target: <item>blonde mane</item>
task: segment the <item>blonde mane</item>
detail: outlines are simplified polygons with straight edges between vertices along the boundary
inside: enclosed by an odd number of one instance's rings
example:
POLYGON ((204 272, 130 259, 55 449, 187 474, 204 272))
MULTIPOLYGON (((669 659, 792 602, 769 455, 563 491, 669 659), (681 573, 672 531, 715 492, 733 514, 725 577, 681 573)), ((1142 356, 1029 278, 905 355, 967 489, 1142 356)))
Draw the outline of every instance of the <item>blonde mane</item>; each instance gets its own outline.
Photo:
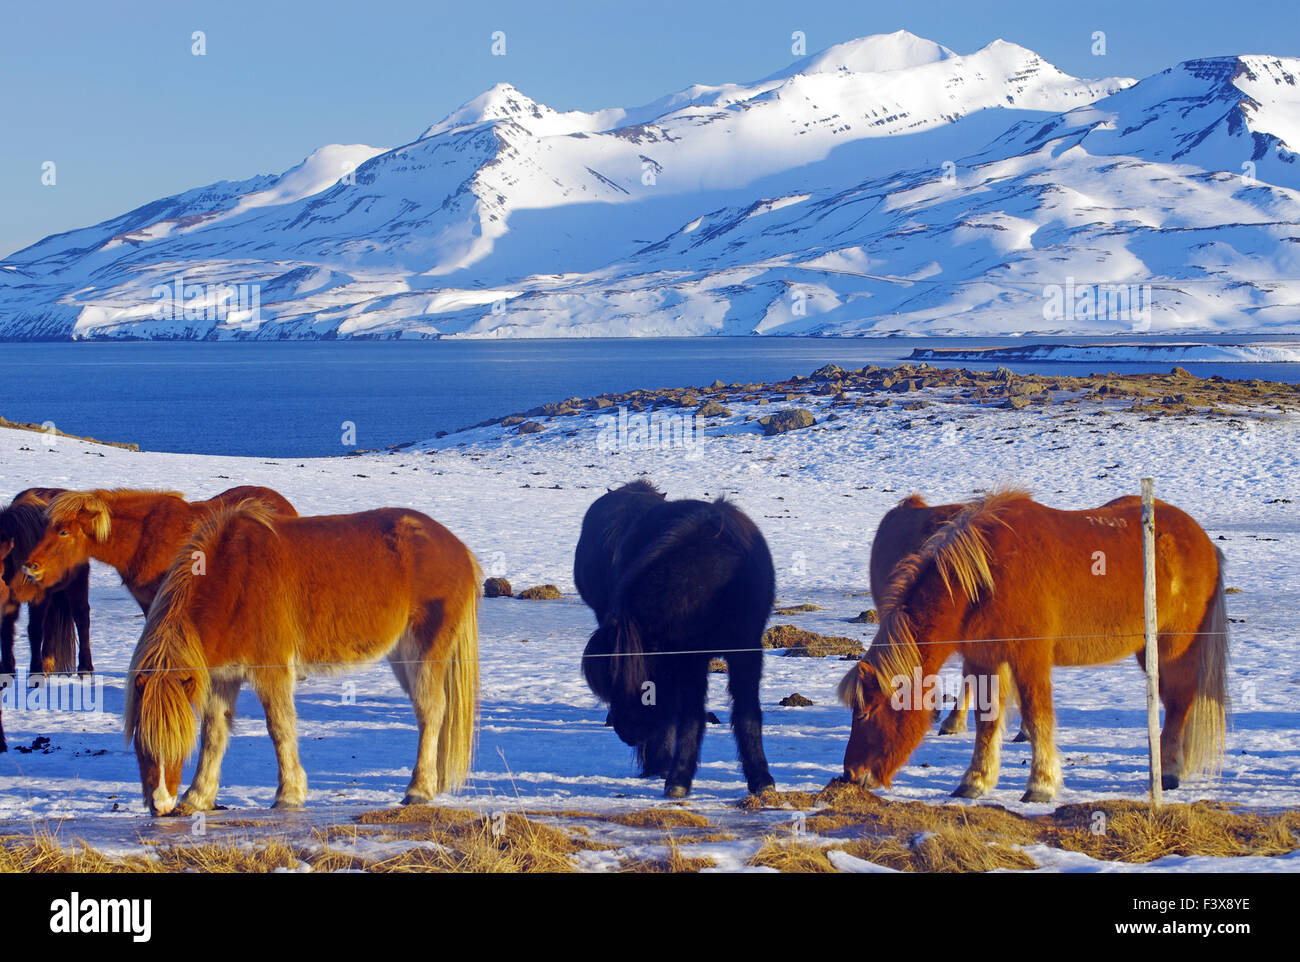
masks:
POLYGON ((183 548, 178 552, 149 611, 141 637, 132 656, 127 679, 124 712, 125 737, 129 743, 135 736, 153 756, 164 759, 182 759, 189 753, 198 737, 196 708, 201 711, 207 700, 210 684, 207 656, 189 613, 199 575, 194 574, 192 561, 197 551, 206 556, 228 524, 238 518, 247 518, 274 531, 274 509, 255 499, 247 499, 235 505, 217 509, 195 526, 183 548), (143 686, 137 679, 143 674, 143 686))
POLYGON ((47 505, 47 514, 51 524, 59 524, 77 520, 84 513, 91 514, 90 533, 94 540, 101 543, 107 540, 111 532, 111 515, 113 506, 118 502, 133 497, 147 496, 154 497, 173 497, 183 500, 183 495, 176 491, 133 489, 98 489, 90 491, 65 491, 55 496, 47 505))
MULTIPOLYGON (((993 523, 1002 523, 1000 513, 1010 503, 1031 498, 1028 491, 1016 487, 996 490, 966 505, 950 519, 942 523, 917 551, 905 557, 895 566, 889 586, 879 604, 880 628, 864 659, 875 669, 878 683, 887 694, 893 691, 892 680, 899 676, 910 677, 922 661, 915 635, 915 626, 904 602, 926 574, 933 570, 939 575, 951 599, 954 595, 954 582, 968 600, 974 603, 993 593, 995 586, 990 564, 989 547, 986 532, 993 523)), ((847 705, 860 708, 863 697, 856 684, 856 668, 840 684, 840 697, 847 705)))

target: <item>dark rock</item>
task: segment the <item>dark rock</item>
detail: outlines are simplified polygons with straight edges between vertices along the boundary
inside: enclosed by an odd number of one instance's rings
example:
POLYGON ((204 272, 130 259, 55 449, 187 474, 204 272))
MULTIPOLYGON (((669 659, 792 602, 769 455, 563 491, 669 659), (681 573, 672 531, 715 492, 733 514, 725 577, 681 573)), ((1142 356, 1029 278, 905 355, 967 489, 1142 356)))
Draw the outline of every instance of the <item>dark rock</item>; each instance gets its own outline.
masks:
POLYGON ((779 705, 786 707, 805 707, 814 705, 814 701, 796 692, 780 700, 779 705))
POLYGON ((763 427, 765 435, 772 436, 811 426, 816 423, 812 413, 806 409, 794 408, 780 411, 759 419, 759 423, 763 427))
POLYGON ((556 586, 552 584, 545 584, 528 588, 520 592, 517 597, 524 600, 557 600, 562 598, 562 594, 556 586))
POLYGON ((498 577, 492 577, 485 580, 483 588, 484 597, 488 598, 503 597, 513 597, 512 587, 507 579, 498 577))

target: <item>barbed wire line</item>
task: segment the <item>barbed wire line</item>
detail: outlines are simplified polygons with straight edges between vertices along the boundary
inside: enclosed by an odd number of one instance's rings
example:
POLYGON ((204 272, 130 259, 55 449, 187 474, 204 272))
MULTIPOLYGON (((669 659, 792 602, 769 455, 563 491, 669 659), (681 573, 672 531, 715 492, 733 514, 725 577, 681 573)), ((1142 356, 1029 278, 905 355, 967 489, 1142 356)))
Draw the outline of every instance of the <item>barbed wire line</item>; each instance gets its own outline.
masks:
MULTIPOLYGON (((465 659, 386 659, 382 657, 374 661, 273 663, 253 665, 235 664, 205 667, 210 671, 298 670, 326 674, 353 668, 360 669, 383 663, 391 665, 455 664, 465 659)), ((584 653, 581 659, 614 658, 640 658, 660 656, 717 656, 741 653, 791 651, 824 651, 832 653, 842 651, 842 645, 797 645, 786 647, 748 647, 724 649, 695 649, 663 651, 584 653)), ((1014 636, 995 638, 919 641, 914 643, 917 647, 932 646, 1005 643, 1036 641, 1091 640, 1110 638, 1145 637, 1145 632, 1106 633, 1030 636, 1014 636)), ((173 672, 193 672, 199 669, 194 666, 142 668, 135 671, 96 671, 85 674, 91 677, 125 678, 135 674, 149 674, 173 672)), ((27 678, 41 677, 75 680, 79 672, 15 672, 11 675, 0 675, 0 679, 25 674, 27 678)), ((1170 632, 1161 631, 1156 634, 1166 637, 1192 635, 1217 636, 1240 636, 1241 632, 1221 631, 1192 631, 1170 632)), ((1060 666, 1053 667, 1098 667, 1108 662, 1095 665, 1060 666)))

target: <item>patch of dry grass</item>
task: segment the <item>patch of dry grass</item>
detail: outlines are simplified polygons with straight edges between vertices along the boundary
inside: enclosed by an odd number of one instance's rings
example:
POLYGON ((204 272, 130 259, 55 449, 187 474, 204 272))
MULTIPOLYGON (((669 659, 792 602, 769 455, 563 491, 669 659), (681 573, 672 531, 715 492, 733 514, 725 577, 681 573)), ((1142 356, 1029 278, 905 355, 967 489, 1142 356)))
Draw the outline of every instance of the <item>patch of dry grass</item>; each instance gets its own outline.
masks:
POLYGON ((784 873, 831 873, 836 871, 827 858, 825 848, 780 837, 769 836, 748 863, 753 866, 772 868, 784 873))
POLYGON ((788 624, 777 624, 766 630, 762 638, 762 647, 770 649, 783 649, 788 657, 825 657, 830 656, 857 657, 865 653, 865 647, 860 640, 843 636, 827 636, 788 624))
POLYGON ((962 872, 1034 868, 1034 862, 1018 847, 1039 844, 1082 853, 1098 859, 1142 863, 1167 855, 1206 856, 1282 855, 1300 848, 1300 810, 1273 814, 1236 811, 1233 806, 1208 801, 1168 805, 1154 812, 1143 802, 1120 800, 1062 806, 1049 815, 1024 816, 996 805, 938 805, 884 800, 857 786, 834 781, 814 797, 799 793, 791 800, 776 792, 741 803, 745 809, 782 808, 817 809, 802 822, 803 828, 824 838, 818 846, 795 839, 769 838, 753 865, 821 865, 817 852, 801 851, 830 845, 875 863, 907 871, 962 872))
POLYGON ((677 839, 669 835, 667 841, 667 855, 661 858, 627 859, 620 864, 619 873, 697 873, 704 869, 716 867, 716 861, 709 857, 689 857, 683 854, 677 839))
POLYGON ((1046 818, 1052 821, 1043 841, 1067 850, 1081 852, 1095 858, 1141 863, 1168 855, 1235 857, 1249 855, 1276 856, 1300 849, 1300 810, 1271 814, 1233 811, 1233 806, 1207 801, 1167 805, 1153 812, 1145 803, 1125 800, 1062 806, 1046 818))

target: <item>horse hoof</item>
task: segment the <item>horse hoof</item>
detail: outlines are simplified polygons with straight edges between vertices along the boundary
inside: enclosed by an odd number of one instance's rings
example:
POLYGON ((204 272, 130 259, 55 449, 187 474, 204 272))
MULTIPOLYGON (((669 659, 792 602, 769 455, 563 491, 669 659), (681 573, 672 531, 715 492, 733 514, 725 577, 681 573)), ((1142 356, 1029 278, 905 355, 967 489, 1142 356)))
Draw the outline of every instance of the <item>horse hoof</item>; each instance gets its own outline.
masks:
POLYGON ((404 806, 411 805, 421 805, 428 804, 430 800, 429 796, 420 793, 412 792, 407 792, 400 803, 404 806))
POLYGON ((302 808, 304 802, 284 799, 277 799, 272 806, 273 809, 290 810, 296 810, 302 808))
POLYGON ((776 784, 773 779, 767 778, 766 780, 753 782, 748 785, 748 790, 750 794, 759 796, 768 791, 774 791, 776 788, 776 784))
POLYGON ((670 785, 665 788, 664 797, 676 799, 685 798, 689 792, 689 787, 682 785, 670 785))
POLYGON ((940 736, 956 734, 963 732, 963 728, 940 726, 938 733, 940 736))
POLYGON ((1012 740, 1013 743, 1022 743, 1030 741, 1027 734, 1022 728, 1012 740))
POLYGON ((1027 790, 1021 798, 1021 802, 1034 803, 1048 803, 1053 801, 1055 792, 1042 788, 1038 789, 1027 790))
POLYGON ((1170 791, 1178 789, 1180 784, 1180 778, 1174 775, 1164 774, 1161 780, 1163 790, 1170 791))
POLYGON ((958 786, 949 797, 975 799, 984 796, 984 790, 977 786, 965 783, 958 786))

